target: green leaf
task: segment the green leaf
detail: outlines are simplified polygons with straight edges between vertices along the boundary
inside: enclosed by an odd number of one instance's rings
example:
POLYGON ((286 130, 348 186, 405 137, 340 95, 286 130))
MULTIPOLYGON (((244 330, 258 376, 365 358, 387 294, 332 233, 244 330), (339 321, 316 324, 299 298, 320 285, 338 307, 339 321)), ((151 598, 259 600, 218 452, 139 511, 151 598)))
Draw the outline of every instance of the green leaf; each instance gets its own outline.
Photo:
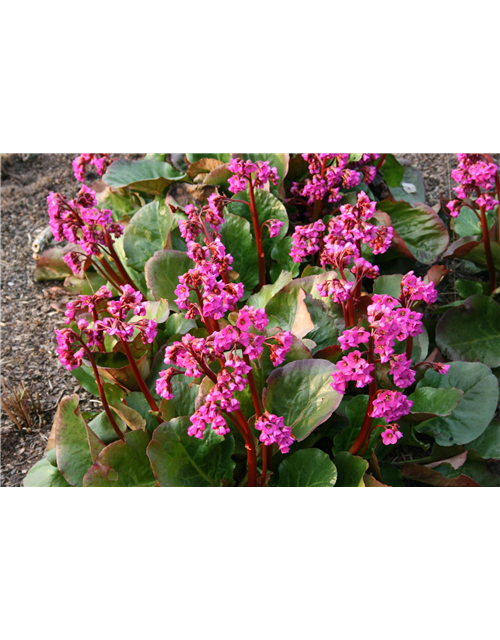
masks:
POLYGON ((470 280, 461 279, 457 279, 455 283, 457 291, 461 298, 465 299, 475 294, 483 294, 483 286, 481 282, 470 280))
MULTIPOLYGON (((103 411, 90 421, 88 425, 94 434, 103 442, 107 445, 117 440, 118 437, 109 420, 105 411, 103 411)), ((126 426, 124 422, 118 416, 114 416, 118 426, 122 432, 125 432, 126 426)), ((130 394, 127 399, 128 403, 130 396, 135 394, 130 394)))
MULTIPOLYGON (((487 267, 487 261, 484 243, 481 239, 480 243, 471 242, 466 245, 471 247, 470 251, 464 253, 463 257, 467 256, 467 260, 482 266, 484 271, 487 267)), ((492 259, 494 265, 497 271, 500 271, 500 246, 497 241, 491 240, 490 243, 492 259)))
POLYGON ((269 285, 264 285, 260 291, 254 294, 248 299, 247 304, 252 305, 257 309, 264 309, 269 301, 280 291, 292 281, 292 273, 287 271, 281 271, 280 275, 274 283, 269 285))
POLYGON ((231 158, 231 153, 205 153, 207 154, 201 153, 187 153, 186 158, 189 163, 192 164, 206 158, 211 158, 219 160, 224 163, 230 162, 231 158))
POLYGON ((447 446, 465 444, 478 437, 484 432, 494 416, 498 400, 498 381, 487 366, 479 363, 452 362, 447 375, 441 375, 430 368, 418 383, 417 388, 427 387, 442 388, 455 388, 463 390, 464 394, 456 407, 450 415, 436 417, 425 421, 415 426, 417 432, 432 433, 438 445, 447 446))
POLYGON ((390 191, 396 201, 402 200, 412 205, 421 202, 425 202, 425 188, 423 178, 421 172, 416 168, 412 166, 404 166, 404 174, 399 185, 391 188, 390 191))
POLYGON ((178 277, 187 273, 190 269, 194 267, 194 262, 183 252, 171 250, 160 250, 155 253, 147 262, 145 266, 145 273, 147 285, 156 300, 162 298, 167 300, 169 304, 169 308, 175 311, 180 311, 174 301, 176 300, 175 290, 179 283, 178 277))
POLYGON ((436 330, 436 343, 441 352, 452 360, 472 361, 478 361, 493 368, 500 366, 500 305, 491 298, 480 294, 476 294, 470 297, 459 306, 448 310, 439 320, 436 330))
POLYGON ((398 161, 393 154, 387 154, 383 165, 380 170, 384 179, 386 183, 390 187, 398 187, 402 180, 404 175, 405 169, 398 161))
POLYGON ((193 319, 187 319, 184 314, 180 313, 176 313, 171 315, 170 315, 165 325, 164 331, 167 338, 171 337, 172 335, 177 334, 183 335, 187 333, 191 330, 197 327, 196 321, 193 319))
POLYGON ((239 216, 226 212, 224 216, 224 222, 221 227, 222 241, 227 251, 233 258, 233 262, 231 268, 239 274, 238 280, 244 284, 246 292, 251 292, 259 281, 259 271, 257 249, 250 230, 250 223, 245 219, 239 216))
POLYGON ((382 275, 375 280, 373 286, 373 293, 380 295, 389 295, 397 299, 398 299, 401 294, 401 283, 403 276, 400 274, 394 274, 392 275, 382 275))
POLYGON ((112 191, 108 186, 105 190, 97 194, 98 206, 100 210, 105 209, 111 210, 113 214, 113 220, 116 221, 122 220, 126 216, 128 216, 134 212, 135 208, 130 194, 122 195, 119 193, 112 191))
POLYGON ((135 487, 154 486, 156 482, 146 453, 146 449, 150 441, 150 434, 141 430, 128 432, 125 436, 125 441, 119 440, 109 445, 98 455, 97 459, 83 479, 83 487, 135 487))
POLYGON ((377 203, 377 208, 389 214, 393 228, 404 241, 408 249, 417 260, 425 264, 431 264, 436 261, 439 255, 445 251, 449 242, 448 232, 444 224, 433 209, 423 204, 413 207, 404 202, 393 202, 386 200, 377 203))
POLYGON ((191 420, 187 417, 179 417, 159 426, 155 431, 147 452, 156 478, 161 486, 175 487, 188 486, 192 487, 215 486, 221 486, 222 481, 231 482, 235 463, 230 459, 234 449, 234 438, 230 436, 223 437, 216 434, 214 430, 210 428, 205 429, 203 440, 188 436, 187 431, 191 420))
MULTIPOLYGON (((100 397, 99 391, 92 368, 82 364, 78 369, 74 369, 71 371, 72 375, 76 378, 84 389, 95 396, 100 397)), ((119 401, 123 396, 124 392, 117 386, 106 381, 104 381, 103 386, 106 397, 109 402, 119 401)))
MULTIPOLYGON (((263 244, 266 255, 270 255, 272 250, 286 235, 289 225, 288 215, 285 207, 281 201, 269 192, 261 189, 256 189, 254 193, 260 226, 266 221, 272 219, 280 220, 283 224, 277 237, 270 238, 267 226, 263 231, 263 244)), ((250 222, 253 235, 253 228, 252 217, 249 205, 230 201, 228 204, 229 211, 234 214, 246 219, 250 222)), ((249 195, 248 191, 238 193, 233 198, 249 202, 249 195)), ((282 264, 280 268, 287 269, 286 265, 282 264)))
POLYGON ((337 344, 338 330, 335 318, 329 314, 325 304, 320 300, 315 299, 307 293, 304 301, 311 319, 314 324, 314 329, 306 335, 307 339, 312 339, 317 345, 313 350, 313 354, 322 349, 337 344))
MULTIPOLYGON (((468 207, 461 207, 459 216, 451 220, 451 225, 456 234, 461 237, 472 236, 478 236, 483 237, 482 225, 481 222, 473 211, 468 207)), ((494 224, 497 216, 495 210, 486 212, 487 224, 489 229, 494 224)))
POLYGON ((315 328, 305 302, 306 293, 301 288, 287 286, 274 296, 268 303, 265 308, 266 313, 269 320, 268 329, 270 329, 278 327, 285 331, 290 331, 300 338, 302 338, 315 328))
POLYGON ((339 405, 342 396, 333 390, 331 386, 331 376, 336 366, 325 360, 310 360, 297 360, 275 370, 269 377, 263 395, 264 404, 267 411, 276 415, 284 417, 285 425, 291 427, 295 438, 299 441, 303 440, 318 426, 327 420, 339 405))
POLYGON ((152 257, 155 252, 164 249, 173 223, 173 216, 168 206, 160 208, 158 200, 147 204, 136 212, 129 223, 125 228, 123 246, 129 266, 140 271, 144 268, 145 263, 152 257))
POLYGON ((337 478, 337 471, 335 466, 326 453, 318 449, 308 449, 300 450, 289 456, 279 465, 279 476, 278 487, 330 487, 334 486, 337 478))
POLYGON ((354 455, 346 451, 341 451, 335 457, 334 462, 337 469, 337 477, 336 486, 345 487, 364 487, 363 477, 368 468, 368 462, 362 458, 354 455))
POLYGON ((466 445, 467 449, 476 451, 482 458, 500 460, 500 420, 494 419, 488 426, 482 435, 477 438, 466 445))
POLYGON ((186 174, 179 172, 169 163, 156 160, 145 160, 135 161, 117 160, 111 164, 102 179, 109 185, 113 187, 127 187, 139 191, 155 195, 160 195, 173 183, 184 179, 186 174))
POLYGON ((58 468, 68 483, 74 486, 82 486, 83 477, 92 465, 92 461, 85 422, 82 417, 78 408, 79 400, 78 395, 64 396, 58 406, 54 421, 57 464, 58 468))
POLYGON ((420 387, 407 398, 413 402, 411 413, 416 419, 421 421, 436 416, 445 416, 450 415, 457 406, 464 393, 462 389, 450 388, 420 387))
POLYGON ((292 247, 292 237, 288 236, 279 241, 273 248, 271 252, 271 257, 277 264, 272 264, 270 271, 271 278, 276 281, 280 275, 283 269, 292 273, 293 277, 297 276, 300 270, 300 264, 294 262, 290 254, 292 247))
POLYGON ((67 482, 58 469, 51 464, 47 458, 43 458, 30 469, 23 482, 24 487, 70 487, 71 485, 67 482))

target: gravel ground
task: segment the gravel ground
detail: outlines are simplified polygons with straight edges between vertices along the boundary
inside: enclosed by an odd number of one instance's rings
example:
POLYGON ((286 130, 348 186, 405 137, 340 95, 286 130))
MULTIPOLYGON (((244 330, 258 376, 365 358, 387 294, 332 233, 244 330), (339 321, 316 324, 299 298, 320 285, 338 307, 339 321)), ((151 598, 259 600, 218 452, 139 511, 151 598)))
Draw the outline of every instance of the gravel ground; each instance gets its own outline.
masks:
MULTIPOLYGON (((79 392, 82 410, 99 410, 99 402, 84 392, 71 374, 60 365, 55 350, 53 335, 54 329, 62 324, 63 316, 61 311, 67 298, 59 282, 35 282, 33 275, 35 264, 31 249, 32 240, 48 225, 46 197, 51 190, 71 195, 75 194, 77 185, 72 172, 71 162, 75 155, 67 154, 41 154, 13 155, 2 156, 1 193, 1 332, 2 342, 1 354, 2 376, 11 387, 24 382, 40 395, 41 411, 33 414, 34 427, 30 433, 18 429, 4 413, 0 422, 1 444, 1 472, 0 481, 3 486, 22 486, 23 479, 30 467, 41 458, 46 446, 57 404, 62 395, 79 392)), ((456 162, 454 154, 397 154, 416 166, 421 171, 425 182, 428 204, 436 205, 442 192, 448 198, 451 186, 449 172, 456 162)))

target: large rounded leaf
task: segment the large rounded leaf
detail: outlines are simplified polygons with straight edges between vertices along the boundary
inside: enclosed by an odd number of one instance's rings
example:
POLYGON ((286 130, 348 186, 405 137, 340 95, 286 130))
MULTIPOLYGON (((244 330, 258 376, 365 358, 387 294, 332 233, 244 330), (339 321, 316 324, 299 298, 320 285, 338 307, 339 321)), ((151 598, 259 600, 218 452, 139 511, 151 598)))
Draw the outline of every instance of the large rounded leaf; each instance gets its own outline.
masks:
POLYGON ((418 421, 422 421, 435 416, 446 416, 451 414, 453 410, 457 407, 458 403, 463 396, 463 390, 454 388, 438 388, 422 386, 408 397, 413 403, 411 410, 411 415, 418 421))
POLYGON ((482 435, 471 442, 467 444, 467 448, 476 451, 483 459, 493 459, 500 460, 500 420, 494 419, 487 428, 482 435))
POLYGON ((448 310, 438 322, 436 330, 436 343, 440 350, 450 359, 473 362, 479 361, 493 368, 500 366, 500 305, 491 298, 480 294, 476 294, 468 298, 461 305, 448 310))
POLYGON ((284 460, 279 467, 279 476, 278 487, 331 487, 335 485, 337 475, 337 471, 335 466, 326 453, 318 449, 306 449, 298 451, 284 460))
POLYGON ((325 360, 300 360, 292 362, 274 371, 267 380, 267 386, 264 390, 263 397, 265 408, 270 413, 284 417, 285 425, 291 427, 295 438, 299 441, 303 440, 318 426, 326 421, 332 414, 340 403, 342 396, 333 390, 331 386, 331 375, 336 369, 335 365, 325 360))
POLYGON ((185 178, 186 174, 180 172, 168 163, 155 160, 145 160, 135 161, 117 160, 111 164, 102 179, 109 185, 116 188, 121 187, 126 187, 147 193, 158 195, 162 194, 171 184, 185 178))
POLYGON ((156 300, 162 298, 167 300, 169 304, 169 308, 175 311, 179 310, 175 302, 176 297, 175 290, 179 283, 178 277, 185 274, 190 269, 194 267, 194 263, 184 252, 172 250, 160 250, 155 253, 147 262, 145 266, 145 275, 147 285, 156 300))
POLYGON ((83 487, 135 487, 154 486, 156 482, 146 453, 146 449, 150 441, 150 435, 144 431, 139 430, 128 432, 125 436, 125 441, 120 440, 109 445, 103 449, 90 469, 83 479, 83 487))
POLYGON ((223 481, 232 482, 232 476, 235 464, 231 459, 234 448, 234 440, 232 436, 221 437, 211 428, 206 429, 202 440, 189 436, 187 430, 191 423, 188 417, 179 417, 161 425, 156 429, 147 451, 155 476, 161 486, 189 487, 221 486, 223 481))
POLYGON ((453 362, 447 375, 441 375, 430 368, 417 385, 417 389, 428 387, 447 389, 451 388, 462 389, 463 395, 455 408, 448 416, 438 416, 415 425, 416 432, 432 433, 439 445, 448 446, 465 444, 478 437, 484 432, 494 416, 498 401, 498 381, 487 366, 479 363, 453 362))
POLYGON ((160 208, 158 200, 147 204, 136 212, 125 229, 124 235, 123 246, 129 266, 141 271, 147 261, 156 251, 164 249, 168 239, 168 235, 173 223, 173 215, 168 207, 160 208))
POLYGON ((64 396, 58 406, 54 421, 57 464, 58 468, 68 483, 74 486, 82 486, 82 480, 92 464, 92 460, 85 422, 78 409, 79 399, 78 395, 64 396))
POLYGON ((447 247, 449 242, 449 237, 447 229, 435 211, 426 205, 420 204, 414 207, 405 202, 393 202, 385 200, 377 204, 377 208, 389 214, 392 225, 397 233, 404 241, 407 248, 416 259, 425 264, 432 264, 447 247))
POLYGON ((338 475, 337 477, 336 486, 345 487, 364 487, 363 477, 368 468, 368 462, 362 458, 351 454, 347 451, 343 451, 336 454, 334 460, 338 475))
POLYGON ((68 487, 72 486, 64 478, 58 468, 52 465, 47 458, 43 458, 32 467, 24 479, 23 484, 26 487, 68 487))

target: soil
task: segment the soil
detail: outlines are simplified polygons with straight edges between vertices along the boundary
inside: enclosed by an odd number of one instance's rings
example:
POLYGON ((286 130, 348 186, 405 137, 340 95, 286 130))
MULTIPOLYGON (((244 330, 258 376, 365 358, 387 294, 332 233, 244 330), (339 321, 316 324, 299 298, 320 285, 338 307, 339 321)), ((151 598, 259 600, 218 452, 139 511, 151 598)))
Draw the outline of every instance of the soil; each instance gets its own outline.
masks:
MULTIPOLYGON (((4 486, 21 486, 26 473, 44 454, 58 401, 64 395, 77 392, 81 398, 81 410, 99 410, 100 402, 85 392, 70 373, 61 366, 55 351, 54 330, 63 324, 63 312, 67 296, 60 282, 35 282, 33 275, 35 264, 31 247, 33 239, 48 226, 46 197, 51 190, 74 196, 78 187, 70 163, 76 154, 11 154, 2 156, 1 177, 1 327, 2 346, 0 359, 2 376, 11 388, 24 382, 40 397, 40 410, 33 411, 31 432, 18 428, 4 412, 0 421, 1 445, 1 467, 0 484, 4 486)), ((452 154, 397 154, 416 166, 423 174, 428 204, 432 206, 438 202, 441 192, 449 198, 451 188, 450 171, 457 161, 452 154)))

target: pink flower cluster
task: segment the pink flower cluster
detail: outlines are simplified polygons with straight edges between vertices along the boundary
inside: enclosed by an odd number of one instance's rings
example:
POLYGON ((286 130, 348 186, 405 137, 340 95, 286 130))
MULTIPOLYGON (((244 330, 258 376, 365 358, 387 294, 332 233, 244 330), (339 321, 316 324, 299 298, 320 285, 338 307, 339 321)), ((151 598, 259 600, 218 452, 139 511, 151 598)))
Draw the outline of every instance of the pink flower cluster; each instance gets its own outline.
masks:
POLYGON ((172 366, 161 372, 156 385, 157 392, 162 398, 173 399, 172 376, 183 374, 189 377, 198 378, 207 374, 215 383, 205 398, 205 402, 191 417, 191 426, 188 431, 189 435, 202 439, 207 425, 211 424, 213 429, 222 436, 229 431, 223 412, 227 414, 240 409, 240 404, 233 394, 237 391, 243 391, 248 383, 247 375, 251 370, 250 361, 261 357, 265 344, 270 348, 273 365, 278 367, 284 360, 293 340, 291 332, 281 332, 268 338, 255 332, 264 330, 269 323, 264 310, 245 305, 238 314, 235 326, 230 325, 212 333, 208 338, 196 338, 187 333, 181 340, 166 348, 165 363, 172 366), (211 371, 209 364, 217 359, 221 362, 221 369, 217 375, 211 371))
MULTIPOLYGON (((377 363, 389 363, 389 372, 396 387, 407 388, 415 382, 416 372, 412 367, 412 360, 405 354, 395 354, 395 344, 416 336, 423 331, 422 319, 424 315, 413 309, 422 301, 429 303, 435 302, 437 295, 433 282, 427 284, 421 279, 410 272, 403 277, 401 284, 401 294, 399 299, 386 295, 372 295, 372 303, 367 308, 369 328, 355 327, 345 330, 339 338, 339 343, 343 351, 353 349, 337 362, 337 369, 332 375, 332 386, 339 394, 344 394, 350 381, 355 382, 356 387, 361 388, 374 382, 374 373, 377 363), (361 344, 368 345, 367 350, 362 352, 358 348, 361 344)), ((382 418, 389 422, 397 420, 410 412, 412 402, 399 390, 379 390, 374 398, 370 415, 374 418, 382 418)), ((383 442, 390 445, 400 437, 397 425, 389 426, 384 433, 383 442)), ((428 365, 443 374, 447 373, 449 366, 438 363, 428 365)))
POLYGON ((110 154, 82 154, 74 159, 72 163, 75 178, 84 183, 87 167, 89 165, 93 165, 100 176, 104 174, 107 168, 113 161, 110 157, 110 154))
POLYGON ((137 328, 144 344, 153 342, 157 332, 157 324, 155 320, 148 320, 142 317, 138 320, 126 320, 127 315, 133 310, 133 316, 144 316, 146 312, 146 304, 141 293, 136 291, 128 285, 123 285, 122 294, 118 300, 112 300, 112 294, 110 290, 103 286, 94 295, 82 295, 68 303, 65 314, 66 318, 65 324, 76 323, 78 331, 68 328, 55 331, 58 346, 56 350, 63 365, 70 370, 80 366, 85 350, 95 346, 100 351, 104 351, 104 334, 113 335, 125 341, 129 340, 134 334, 137 328), (74 352, 75 344, 80 344, 81 348, 74 352))
POLYGON ((459 198, 452 200, 447 204, 451 217, 458 217, 460 210, 463 205, 463 200, 473 195, 477 196, 475 202, 487 211, 492 209, 498 205, 498 201, 488 193, 481 193, 481 190, 488 191, 494 189, 495 185, 495 177, 498 171, 497 165, 486 160, 482 154, 457 154, 458 162, 458 168, 453 170, 451 174, 453 179, 459 184, 454 189, 459 198))
POLYGON ((261 432, 259 439, 265 446, 270 446, 275 443, 277 443, 281 452, 284 454, 289 452, 290 447, 294 441, 291 427, 284 426, 284 418, 270 413, 266 411, 263 416, 259 417, 255 423, 255 429, 261 432))
POLYGON ((379 158, 379 154, 363 154, 361 160, 354 162, 349 162, 350 154, 302 154, 303 159, 307 162, 311 176, 303 183, 294 183, 290 191, 294 195, 306 199, 308 205, 312 205, 316 201, 322 201, 328 195, 328 202, 333 203, 341 199, 341 188, 349 189, 360 184, 361 180, 368 184, 373 181, 376 174, 376 167, 367 165, 379 158))
POLYGON ((279 176, 277 169, 274 167, 270 167, 269 161, 261 161, 253 162, 249 160, 243 160, 239 158, 233 158, 228 165, 228 169, 234 174, 228 181, 230 191, 235 194, 245 190, 249 181, 251 180, 254 188, 258 188, 263 189, 269 181, 274 185, 278 184, 279 176), (252 181, 252 173, 255 177, 252 181))
POLYGON ((340 214, 332 218, 328 223, 328 232, 320 241, 320 235, 326 228, 321 220, 309 225, 297 226, 292 237, 292 250, 290 254, 295 262, 301 262, 304 258, 317 252, 322 247, 320 258, 321 265, 325 268, 328 264, 342 271, 354 258, 355 267, 354 271, 364 270, 363 276, 374 277, 378 274, 378 268, 373 266, 361 257, 361 243, 370 245, 374 254, 385 253, 390 247, 393 235, 393 227, 377 226, 368 222, 375 214, 376 202, 372 202, 362 190, 358 195, 356 205, 347 204, 340 207, 340 214))
POLYGON ((111 211, 106 209, 101 210, 97 209, 96 204, 95 192, 83 185, 77 196, 74 200, 67 201, 61 194, 51 192, 47 198, 50 226, 56 241, 61 241, 65 239, 72 243, 78 244, 82 248, 83 252, 72 251, 64 256, 65 261, 76 274, 80 271, 81 265, 87 256, 98 255, 102 252, 100 247, 112 241, 110 237, 119 238, 123 232, 123 225, 113 222, 111 211))

